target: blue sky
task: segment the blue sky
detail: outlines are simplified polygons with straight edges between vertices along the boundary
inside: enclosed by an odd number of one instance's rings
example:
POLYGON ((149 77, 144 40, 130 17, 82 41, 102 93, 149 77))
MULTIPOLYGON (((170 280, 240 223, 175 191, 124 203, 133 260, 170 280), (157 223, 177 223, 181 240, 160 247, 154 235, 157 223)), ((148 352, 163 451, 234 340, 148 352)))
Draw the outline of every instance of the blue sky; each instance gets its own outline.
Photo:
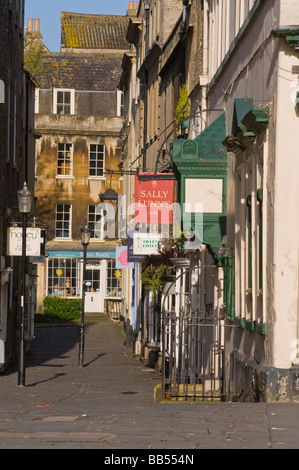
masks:
MULTIPOLYGON (((43 36, 43 42, 51 52, 58 52, 60 49, 60 21, 61 11, 67 11, 77 13, 108 14, 117 15, 125 15, 129 7, 129 0, 51 0, 25 0, 25 27, 27 27, 28 18, 40 19, 40 31, 43 36)), ((135 0, 135 7, 138 2, 135 0)))

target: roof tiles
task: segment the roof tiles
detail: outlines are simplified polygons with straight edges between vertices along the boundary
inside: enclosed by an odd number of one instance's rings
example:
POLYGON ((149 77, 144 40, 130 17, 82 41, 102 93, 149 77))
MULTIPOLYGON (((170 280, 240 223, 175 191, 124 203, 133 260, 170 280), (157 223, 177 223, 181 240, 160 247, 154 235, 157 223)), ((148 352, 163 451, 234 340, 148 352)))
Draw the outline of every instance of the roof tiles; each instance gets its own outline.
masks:
POLYGON ((119 49, 123 50, 128 49, 129 45, 126 39, 126 35, 129 18, 125 16, 84 14, 78 13, 61 12, 61 46, 65 48, 77 48, 100 49, 119 49))
POLYGON ((44 56, 42 66, 42 71, 37 77, 41 88, 73 88, 79 90, 110 91, 115 91, 120 77, 121 70, 122 54, 111 54, 91 53, 87 54, 63 53, 49 53, 44 56))

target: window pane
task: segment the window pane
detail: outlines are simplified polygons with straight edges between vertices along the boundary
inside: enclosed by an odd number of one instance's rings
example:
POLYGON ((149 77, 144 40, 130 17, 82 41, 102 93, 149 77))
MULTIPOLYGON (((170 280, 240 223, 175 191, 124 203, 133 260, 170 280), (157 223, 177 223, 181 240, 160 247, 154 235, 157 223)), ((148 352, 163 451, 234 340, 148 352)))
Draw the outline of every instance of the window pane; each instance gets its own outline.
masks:
POLYGON ((63 92, 59 91, 57 93, 57 103, 63 103, 63 92))
POLYGON ((71 111, 70 105, 64 105, 64 110, 63 114, 70 115, 70 111, 71 111))
POLYGON ((71 100, 71 93, 69 92, 64 92, 64 101, 66 104, 70 104, 71 100))

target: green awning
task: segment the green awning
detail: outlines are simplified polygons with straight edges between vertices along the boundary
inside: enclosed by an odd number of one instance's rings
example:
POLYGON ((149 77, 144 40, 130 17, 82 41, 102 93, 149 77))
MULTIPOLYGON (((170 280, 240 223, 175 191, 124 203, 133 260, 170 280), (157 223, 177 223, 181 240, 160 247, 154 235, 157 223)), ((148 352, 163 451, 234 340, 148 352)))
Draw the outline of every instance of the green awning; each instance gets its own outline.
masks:
POLYGON ((234 100, 234 113, 232 127, 232 134, 237 137, 242 133, 246 137, 254 137, 254 133, 248 131, 242 122, 243 119, 247 113, 251 111, 254 106, 253 99, 249 98, 239 98, 234 100))
POLYGON ((286 42, 288 43, 290 47, 299 47, 299 25, 287 25, 285 26, 280 26, 272 30, 272 34, 276 37, 285 38, 286 42))
POLYGON ((176 139, 173 141, 172 148, 173 161, 176 165, 185 164, 190 164, 190 162, 197 165, 201 162, 220 161, 226 160, 227 155, 227 151, 222 142, 226 136, 226 122, 225 113, 223 113, 198 136, 193 140, 188 140, 176 139))
POLYGON ((197 143, 199 151, 198 157, 203 160, 220 159, 226 158, 227 151, 222 143, 226 136, 226 122, 225 113, 223 113, 198 136, 193 140, 197 143))
POLYGON ((223 143, 227 150, 234 152, 234 151, 243 150, 254 141, 257 135, 267 128, 269 119, 269 108, 260 109, 255 107, 253 99, 249 98, 239 98, 234 100, 234 110, 231 134, 225 137, 223 143))

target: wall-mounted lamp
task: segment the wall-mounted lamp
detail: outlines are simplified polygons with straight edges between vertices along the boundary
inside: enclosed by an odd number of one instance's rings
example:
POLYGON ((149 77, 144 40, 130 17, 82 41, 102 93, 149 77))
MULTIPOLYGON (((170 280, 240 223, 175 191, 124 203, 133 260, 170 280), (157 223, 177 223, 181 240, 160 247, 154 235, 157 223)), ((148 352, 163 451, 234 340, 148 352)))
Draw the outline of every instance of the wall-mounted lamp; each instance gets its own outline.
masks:
POLYGON ((104 192, 106 193, 101 193, 99 194, 100 200, 102 204, 112 204, 114 208, 116 216, 118 209, 118 203, 120 195, 114 190, 111 188, 109 188, 109 189, 104 192))

